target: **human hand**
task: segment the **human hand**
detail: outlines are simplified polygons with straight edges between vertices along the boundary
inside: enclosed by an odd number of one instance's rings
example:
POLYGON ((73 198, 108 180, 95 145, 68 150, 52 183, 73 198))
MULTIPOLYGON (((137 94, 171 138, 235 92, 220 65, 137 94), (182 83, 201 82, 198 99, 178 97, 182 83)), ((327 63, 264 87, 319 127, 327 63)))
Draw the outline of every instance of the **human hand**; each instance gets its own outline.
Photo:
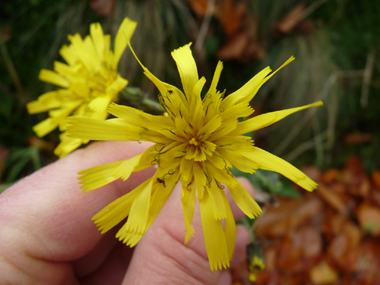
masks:
MULTIPOLYGON (((196 234, 188 243, 184 245, 185 233, 182 208, 180 200, 180 188, 176 188, 150 228, 133 250, 115 239, 117 227, 102 236, 91 220, 92 216, 109 203, 136 187, 155 173, 153 167, 133 174, 126 182, 119 180, 103 187, 84 194, 80 192, 77 172, 84 169, 105 163, 129 158, 147 149, 148 143, 138 144, 134 142, 99 142, 77 151, 23 179, 0 195, 0 277, 5 284, 225 284, 232 283, 229 271, 211 271, 205 247, 198 205, 196 205, 193 224, 196 234)), ((237 225, 237 237, 234 257, 231 263, 232 267, 245 259, 245 249, 250 240, 247 230, 237 225)), ((235 219, 241 219, 244 215, 226 191, 235 219)), ((247 180, 239 181, 252 193, 253 189, 247 180)))

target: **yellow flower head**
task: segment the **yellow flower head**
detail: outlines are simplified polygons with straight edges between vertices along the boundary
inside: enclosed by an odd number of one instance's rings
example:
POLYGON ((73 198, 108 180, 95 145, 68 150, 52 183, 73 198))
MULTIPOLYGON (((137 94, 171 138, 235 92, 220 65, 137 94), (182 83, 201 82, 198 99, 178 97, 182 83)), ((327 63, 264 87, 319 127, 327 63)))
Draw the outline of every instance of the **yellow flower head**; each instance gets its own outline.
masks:
MULTIPOLYGON (((107 106, 118 99, 118 93, 127 85, 128 81, 119 76, 117 69, 119 61, 136 27, 136 23, 126 18, 121 25, 116 36, 114 51, 110 50, 110 35, 104 35, 100 23, 90 24, 90 33, 83 40, 79 34, 69 35, 70 46, 64 45, 59 52, 68 64, 55 61, 53 71, 42 69, 39 75, 40 80, 59 86, 61 89, 45 93, 36 100, 27 104, 28 113, 33 114, 49 111, 49 118, 32 127, 40 138, 49 133, 59 126, 61 131, 66 131, 66 120, 69 115, 104 120, 108 117, 107 106)), ((55 150, 55 154, 62 157, 68 154, 88 140, 68 138, 64 132, 60 137, 61 142, 55 150)))
MULTIPOLYGON (((245 172, 252 173, 258 168, 279 172, 307 190, 312 191, 318 185, 295 167, 283 160, 255 146, 252 139, 242 134, 265 127, 297 111, 322 104, 318 102, 311 105, 260 115, 239 123, 239 118, 249 117, 254 111, 248 104, 263 84, 274 74, 268 66, 237 91, 224 98, 224 92, 217 91, 217 86, 223 65, 219 61, 209 89, 202 100, 201 92, 206 80, 198 77, 197 69, 189 44, 172 52, 172 56, 176 62, 183 85, 183 91, 158 79, 142 65, 146 76, 158 87, 160 103, 165 112, 162 116, 151 115, 130 107, 111 104, 107 110, 117 118, 104 121, 98 121, 82 118, 69 118, 68 136, 89 140, 148 141, 155 143, 143 153, 130 159, 97 166, 80 172, 82 187, 87 191, 101 187, 117 179, 127 180, 131 173, 156 165, 157 170, 153 177, 149 179, 133 190, 110 204, 93 217, 102 234, 107 231, 129 216, 127 221, 115 236, 130 246, 134 246, 151 225, 179 180, 182 186, 182 201, 186 231, 185 243, 193 236, 194 230, 191 226, 196 198, 199 200, 204 237, 211 269, 214 270, 228 267, 234 251, 236 236, 236 225, 222 185, 226 185, 237 204, 248 217, 253 218, 261 214, 261 209, 246 190, 231 173, 233 167, 245 172)), ((294 59, 290 58, 285 65, 294 59)))

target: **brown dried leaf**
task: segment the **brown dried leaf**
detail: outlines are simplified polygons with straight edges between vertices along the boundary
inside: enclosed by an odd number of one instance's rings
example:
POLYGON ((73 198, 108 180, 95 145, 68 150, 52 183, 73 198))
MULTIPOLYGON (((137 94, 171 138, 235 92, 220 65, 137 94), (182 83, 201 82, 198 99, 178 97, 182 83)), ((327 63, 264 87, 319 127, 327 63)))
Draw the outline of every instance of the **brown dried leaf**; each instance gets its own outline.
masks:
POLYGON ((283 33, 287 33, 291 32, 298 23, 302 20, 303 16, 303 12, 305 8, 305 6, 303 3, 299 3, 289 12, 287 14, 276 26, 279 31, 283 33))
POLYGON ((345 260, 344 258, 349 249, 349 238, 345 233, 341 233, 334 237, 334 238, 331 242, 328 247, 327 254, 329 258, 335 262, 338 266, 343 267, 344 267, 345 260))
POLYGON ((371 196, 370 198, 371 202, 372 202, 378 206, 376 207, 380 207, 380 191, 376 190, 374 190, 371 192, 371 196))
POLYGON ((365 202, 361 204, 356 213, 359 222, 361 226, 364 230, 369 232, 373 235, 375 236, 379 236, 380 234, 380 208, 376 207, 371 204, 365 202))
POLYGON ((311 195, 302 200, 286 199, 285 198, 279 199, 279 207, 272 206, 268 206, 265 214, 261 216, 257 223, 256 232, 257 235, 268 236, 281 236, 285 235, 307 220, 315 216, 322 211, 323 205, 321 201, 316 197, 311 195))
POLYGON ((7 43, 10 39, 12 35, 12 30, 11 26, 7 25, 5 25, 0 28, 0 35, 2 39, 3 43, 7 43))
POLYGON ((91 8, 98 14, 104 16, 111 17, 113 14, 115 4, 115 0, 92 0, 91 3, 91 8))
POLYGON ((5 165, 5 161, 9 155, 9 150, 4 147, 1 144, 0 147, 0 177, 5 165))
POLYGON ((341 195, 333 192, 328 189, 330 188, 328 188, 322 184, 321 183, 317 189, 317 192, 325 202, 335 209, 340 213, 344 215, 348 215, 348 210, 343 199, 341 195))
POLYGON ((29 136, 27 140, 27 144, 30 146, 37 146, 40 150, 44 150, 53 151, 55 147, 54 148, 54 144, 45 141, 41 139, 34 136, 29 136))
POLYGON ((334 236, 341 232, 346 221, 346 217, 337 213, 336 212, 332 210, 328 210, 326 214, 324 219, 323 230, 324 234, 328 237, 334 236))
POLYGON ((360 228, 349 220, 346 220, 346 221, 343 227, 343 231, 349 238, 348 237, 349 243, 349 247, 352 248, 356 247, 359 243, 361 239, 362 235, 362 232, 360 228))
POLYGON ((302 170, 308 177, 317 182, 319 181, 321 176, 321 172, 317 167, 313 166, 305 166, 307 167, 303 167, 302 170))
POLYGON ((230 37, 234 36, 238 30, 242 28, 243 22, 243 18, 246 13, 246 7, 244 2, 238 2, 236 6, 234 0, 221 0, 216 8, 216 15, 221 21, 227 36, 230 37))
POLYGON ((380 284, 380 243, 376 240, 370 240, 363 243, 360 248, 356 262, 355 267, 355 275, 358 276, 358 279, 368 282, 370 284, 380 284))
POLYGON ((372 177, 372 181, 375 187, 380 190, 380 172, 379 170, 375 170, 374 172, 373 170, 372 177))
POLYGON ((328 184, 336 181, 340 174, 340 171, 336 169, 329 169, 323 173, 321 179, 324 183, 328 184))
POLYGON ((244 32, 241 32, 232 38, 223 46, 217 51, 216 56, 219 59, 224 60, 228 60, 240 58, 244 52, 249 43, 249 39, 248 35, 244 32))
POLYGON ((364 133, 357 131, 355 131, 349 134, 344 138, 344 142, 347 144, 360 144, 370 142, 372 139, 372 135, 368 133, 364 133))
POLYGON ((329 284, 335 282, 338 278, 338 273, 325 261, 323 261, 311 269, 310 273, 310 278, 313 284, 329 284))
POLYGON ((209 0, 188 0, 188 2, 195 13, 200 17, 204 17, 207 13, 207 8, 209 0))
POLYGON ((350 156, 347 161, 344 168, 345 170, 349 170, 356 176, 365 174, 363 165, 361 161, 358 157, 354 156, 350 156))

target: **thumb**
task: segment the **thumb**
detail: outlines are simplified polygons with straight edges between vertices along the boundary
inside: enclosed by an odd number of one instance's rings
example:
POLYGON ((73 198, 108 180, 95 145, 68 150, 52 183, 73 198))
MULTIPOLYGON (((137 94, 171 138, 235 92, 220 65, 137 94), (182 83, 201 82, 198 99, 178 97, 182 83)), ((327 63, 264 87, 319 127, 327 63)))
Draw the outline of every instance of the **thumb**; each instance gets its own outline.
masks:
MULTIPOLYGON (((185 236, 185 228, 181 202, 180 204, 181 194, 180 184, 178 184, 165 205, 157 217, 155 221, 136 247, 134 254, 122 284, 218 284, 221 278, 227 281, 230 277, 228 272, 224 271, 211 271, 207 256, 205 244, 203 236, 199 205, 197 200, 192 224, 196 233, 187 244, 184 244, 185 236)), ((235 246, 245 248, 249 241, 249 236, 247 230, 237 229, 237 244, 235 246)), ((237 249, 236 252, 241 252, 245 249, 237 249)))

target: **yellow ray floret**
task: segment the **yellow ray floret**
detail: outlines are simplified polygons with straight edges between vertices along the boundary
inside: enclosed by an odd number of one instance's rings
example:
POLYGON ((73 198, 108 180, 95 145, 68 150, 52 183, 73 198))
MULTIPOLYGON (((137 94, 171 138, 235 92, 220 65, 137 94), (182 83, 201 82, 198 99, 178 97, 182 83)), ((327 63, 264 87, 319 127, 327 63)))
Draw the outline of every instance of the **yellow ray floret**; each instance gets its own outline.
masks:
MULTIPOLYGON (((105 120, 108 115, 107 108, 110 103, 117 101, 119 92, 127 85, 128 81, 119 76, 117 69, 118 63, 136 27, 136 23, 126 18, 120 27, 116 36, 114 53, 110 48, 110 35, 104 35, 99 23, 90 24, 90 34, 83 39, 79 34, 69 35, 70 46, 64 45, 59 52, 67 63, 54 62, 54 71, 42 69, 39 75, 39 79, 63 88, 56 91, 47 92, 34 101, 27 104, 28 113, 33 114, 49 111, 49 118, 39 123, 33 128, 37 135, 42 137, 59 127, 61 131, 65 132, 67 126, 66 121, 68 116, 105 120)), ((54 150, 56 155, 63 157, 81 145, 87 143, 87 139, 70 139, 63 134, 60 145, 54 150)))
POLYGON ((248 173, 254 173, 256 169, 272 170, 282 174, 302 187, 310 191, 316 188, 317 184, 296 168, 287 162, 255 146, 251 137, 242 134, 268 126, 295 112, 308 108, 322 105, 321 101, 305 106, 256 116, 241 123, 240 119, 251 115, 253 111, 249 103, 262 85, 284 66, 292 61, 293 56, 273 74, 269 66, 260 72, 241 88, 224 99, 224 92, 217 91, 217 85, 223 66, 221 62, 218 63, 209 90, 201 96, 206 81, 203 77, 199 79, 196 65, 189 44, 172 52, 172 56, 177 65, 182 84, 182 90, 159 80, 139 61, 147 77, 155 84, 159 91, 159 101, 166 114, 159 116, 154 116, 132 108, 113 104, 107 110, 117 118, 99 122, 91 119, 73 118, 69 120, 68 137, 80 139, 146 141, 155 143, 140 156, 121 162, 114 162, 83 171, 81 179, 84 188, 90 190, 103 186, 119 178, 125 180, 133 172, 155 165, 157 170, 154 176, 129 193, 109 205, 93 218, 102 231, 106 231, 128 216, 128 220, 117 233, 117 238, 130 246, 134 246, 140 240, 151 225, 178 182, 181 182, 181 200, 185 224, 184 241, 188 242, 195 233, 192 223, 196 202, 198 198, 206 248, 211 270, 227 268, 232 258, 236 240, 236 227, 232 212, 226 197, 225 191, 230 191, 232 197, 243 212, 252 219, 260 215, 262 211, 259 206, 231 172, 234 167, 248 173))

